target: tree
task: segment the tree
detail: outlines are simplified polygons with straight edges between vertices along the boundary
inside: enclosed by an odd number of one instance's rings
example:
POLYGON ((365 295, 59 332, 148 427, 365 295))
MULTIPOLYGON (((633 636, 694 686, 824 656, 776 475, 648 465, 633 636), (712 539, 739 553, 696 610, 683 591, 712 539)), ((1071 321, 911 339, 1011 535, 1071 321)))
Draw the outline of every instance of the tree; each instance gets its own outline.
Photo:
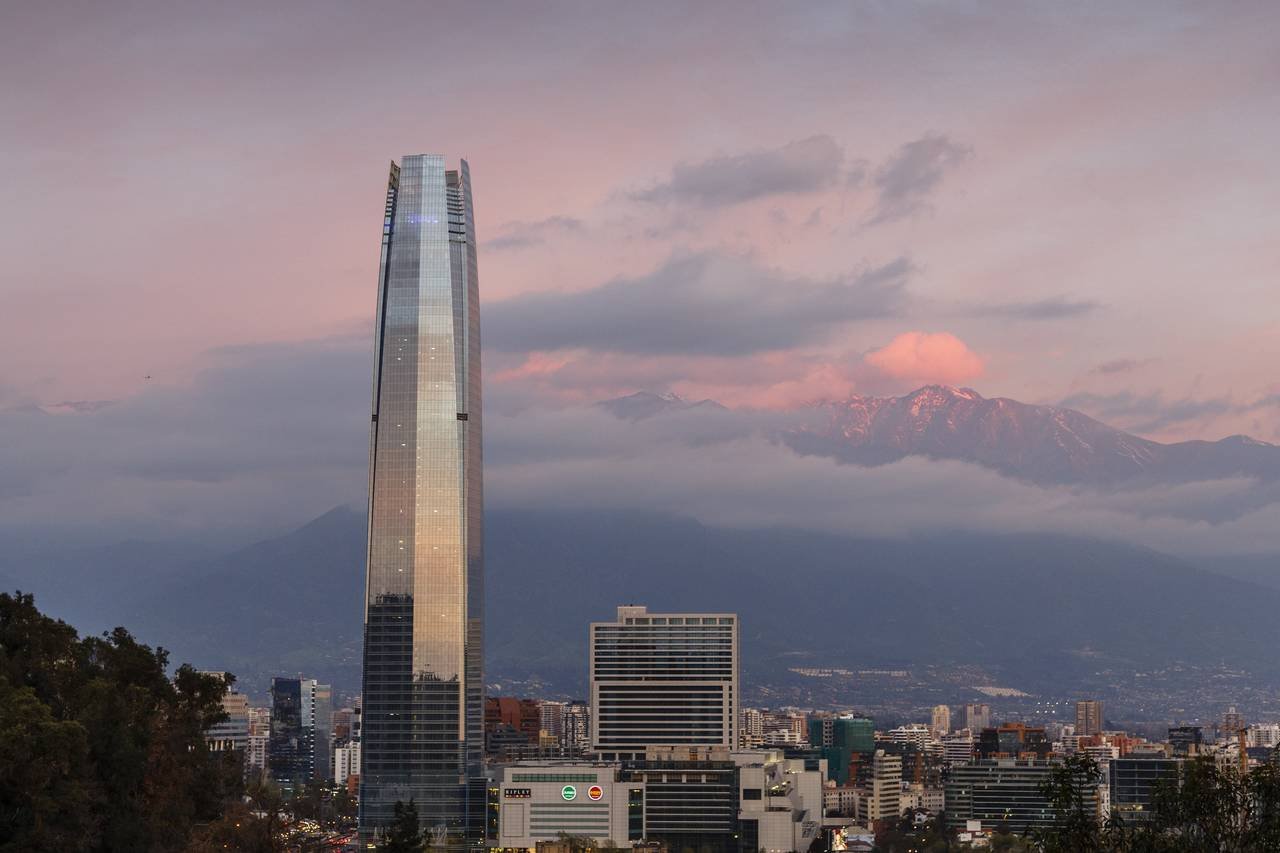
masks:
POLYGON ((420 853, 426 848, 426 840, 420 827, 418 812, 414 800, 410 799, 407 804, 397 801, 394 805, 394 815, 392 824, 388 827, 379 850, 383 853, 420 853))
POLYGON ((1055 766, 1040 790, 1054 810, 1055 819, 1052 828, 1036 830, 1031 835, 1044 853, 1092 853, 1106 849, 1093 801, 1085 793, 1095 790, 1101 778, 1101 772, 1095 760, 1086 755, 1069 756, 1059 765, 1055 766))
POLYGON ((0 684, 5 698, 0 708, 0 770, 0 851, 54 849, 95 851, 142 850, 166 853, 186 850, 195 828, 217 821, 241 792, 240 767, 235 755, 210 752, 203 731, 225 717, 220 703, 230 681, 181 666, 170 680, 167 652, 140 644, 122 627, 98 637, 80 638, 74 629, 39 612, 31 595, 0 593, 0 684))

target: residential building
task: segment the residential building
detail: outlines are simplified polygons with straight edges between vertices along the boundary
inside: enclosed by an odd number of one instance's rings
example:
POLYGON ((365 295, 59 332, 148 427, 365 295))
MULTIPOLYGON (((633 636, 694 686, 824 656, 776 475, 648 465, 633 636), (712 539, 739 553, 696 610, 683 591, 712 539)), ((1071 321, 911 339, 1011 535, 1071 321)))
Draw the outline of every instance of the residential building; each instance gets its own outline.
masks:
POLYGON ((742 712, 740 730, 741 744, 742 748, 755 748, 764 743, 764 714, 757 708, 744 708, 742 712))
POLYGON ((951 714, 950 707, 946 705, 937 705, 932 709, 931 722, 931 729, 935 737, 940 737, 951 732, 951 714))
POLYGON ((488 789, 483 773, 483 592, 481 351, 475 229, 469 168, 465 160, 451 170, 438 155, 412 155, 391 166, 386 192, 375 326, 375 362, 371 432, 360 786, 360 840, 366 844, 393 819, 395 802, 413 799, 422 823, 436 837, 478 845, 484 837, 488 789))
POLYGON ((976 733, 991 726, 991 711, 990 706, 984 703, 972 703, 965 706, 965 727, 976 733))
POLYGON ((738 744, 739 704, 739 636, 737 616, 729 613, 696 613, 666 614, 650 613, 644 606, 620 606, 615 622, 595 622, 590 625, 590 654, 591 750, 604 760, 641 759, 650 746, 736 748, 738 744))
POLYGON ((1075 734, 1079 736, 1086 736, 1100 734, 1103 730, 1104 725, 1103 714, 1103 700, 1092 699, 1077 701, 1076 706, 1075 734))
POLYGON ((782 749, 736 751, 730 756, 739 769, 739 807, 738 816, 740 849, 770 853, 806 853, 821 835, 824 815, 824 787, 827 763, 821 758, 788 758, 782 749))
POLYGON ((562 716, 562 730, 560 743, 566 754, 572 756, 580 756, 588 751, 590 744, 590 707, 586 702, 574 700, 565 704, 562 716))
POLYGON ((942 736, 941 740, 943 749, 943 762, 948 765, 968 763, 974 756, 974 741, 972 733, 967 729, 963 729, 957 732, 942 736))
POLYGON ((865 802, 866 807, 865 814, 859 816, 871 825, 880 821, 895 820, 900 816, 900 796, 902 781, 902 760, 900 756, 890 754, 883 750, 876 750, 871 761, 872 772, 869 796, 865 802))

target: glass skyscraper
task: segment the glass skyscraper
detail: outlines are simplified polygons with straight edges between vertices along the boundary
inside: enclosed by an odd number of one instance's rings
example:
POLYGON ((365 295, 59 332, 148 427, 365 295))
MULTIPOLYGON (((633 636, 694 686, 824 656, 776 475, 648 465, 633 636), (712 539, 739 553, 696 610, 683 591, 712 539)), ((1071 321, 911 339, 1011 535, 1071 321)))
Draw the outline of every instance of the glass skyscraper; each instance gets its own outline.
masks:
POLYGON ((391 822, 396 801, 412 802, 437 846, 482 845, 484 824, 482 639, 483 613, 481 393, 478 277, 471 188, 467 162, 450 171, 438 155, 411 155, 391 167, 387 189, 380 267, 371 440, 360 797, 360 835, 366 841, 391 822))

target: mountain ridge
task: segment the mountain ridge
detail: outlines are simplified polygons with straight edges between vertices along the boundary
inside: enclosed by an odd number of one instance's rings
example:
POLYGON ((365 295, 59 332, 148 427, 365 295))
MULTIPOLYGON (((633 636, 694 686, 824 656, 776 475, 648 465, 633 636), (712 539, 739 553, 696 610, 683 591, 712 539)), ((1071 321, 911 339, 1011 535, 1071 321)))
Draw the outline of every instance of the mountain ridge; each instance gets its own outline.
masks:
MULTIPOLYGON (((869 466, 888 464, 910 456, 968 461, 1038 485, 1111 485, 1199 481, 1244 476, 1269 481, 1280 479, 1280 446, 1238 434, 1214 441, 1158 442, 1119 430, 1076 410, 1058 406, 1025 403, 1005 397, 986 398, 972 388, 932 384, 895 398, 853 394, 843 399, 815 403, 803 408, 801 425, 778 432, 778 438, 800 454, 828 457, 842 463, 869 466)), ((708 399, 695 404, 643 392, 597 404, 621 417, 634 420, 702 406, 724 407, 708 399)))

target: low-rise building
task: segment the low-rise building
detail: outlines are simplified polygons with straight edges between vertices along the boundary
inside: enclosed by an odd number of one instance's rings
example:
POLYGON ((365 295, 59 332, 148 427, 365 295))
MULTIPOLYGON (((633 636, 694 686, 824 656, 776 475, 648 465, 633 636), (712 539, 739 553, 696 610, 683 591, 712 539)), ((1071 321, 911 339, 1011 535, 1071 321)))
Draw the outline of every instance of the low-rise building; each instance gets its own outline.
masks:
POLYGON ((628 777, 617 763, 539 762, 512 765, 503 769, 498 791, 499 809, 498 847, 509 850, 536 850, 539 844, 554 841, 562 834, 592 838, 597 844, 625 847, 645 837, 645 782, 628 777))

